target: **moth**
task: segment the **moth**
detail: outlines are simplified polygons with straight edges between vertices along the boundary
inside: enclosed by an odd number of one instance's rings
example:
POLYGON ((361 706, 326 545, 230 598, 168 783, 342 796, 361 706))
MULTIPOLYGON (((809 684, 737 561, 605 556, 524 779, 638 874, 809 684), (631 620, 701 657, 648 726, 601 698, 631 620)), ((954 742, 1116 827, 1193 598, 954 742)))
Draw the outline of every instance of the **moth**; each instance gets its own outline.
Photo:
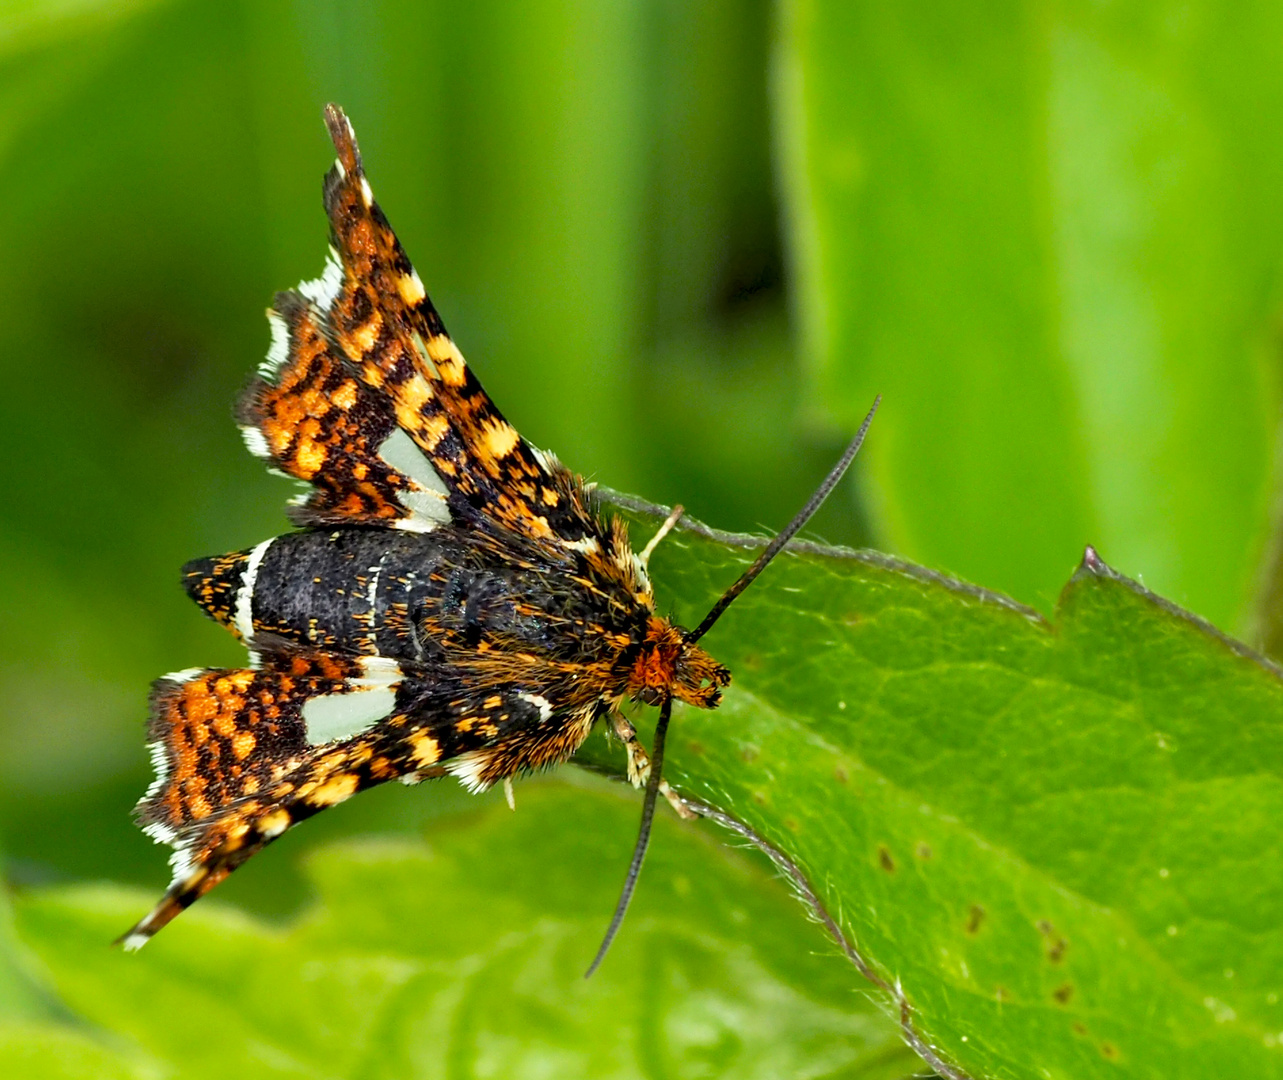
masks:
POLYGON ((569 759, 603 718, 627 747, 629 780, 646 788, 642 828, 620 904, 595 966, 618 928, 641 866, 659 793, 689 814, 661 778, 663 740, 674 699, 699 708, 716 708, 731 674, 697 643, 731 602, 815 511, 854 457, 873 414, 801 514, 771 543, 693 632, 658 614, 646 561, 681 511, 679 507, 641 553, 634 553, 624 522, 603 514, 586 484, 549 454, 531 447, 502 416, 464 361, 370 190, 351 125, 341 109, 330 104, 324 118, 338 155, 322 186, 332 245, 320 277, 277 295, 269 312, 271 350, 239 403, 238 418, 248 450, 309 488, 290 505, 297 530, 230 554, 194 560, 181 571, 188 595, 250 650, 243 669, 189 669, 162 677, 152 686, 148 739, 156 777, 135 811, 143 831, 172 848, 173 882, 155 907, 119 940, 134 950, 258 851, 299 822, 371 786, 394 780, 409 784, 451 774, 474 792, 569 759), (618 707, 625 697, 661 708, 652 761, 618 707))

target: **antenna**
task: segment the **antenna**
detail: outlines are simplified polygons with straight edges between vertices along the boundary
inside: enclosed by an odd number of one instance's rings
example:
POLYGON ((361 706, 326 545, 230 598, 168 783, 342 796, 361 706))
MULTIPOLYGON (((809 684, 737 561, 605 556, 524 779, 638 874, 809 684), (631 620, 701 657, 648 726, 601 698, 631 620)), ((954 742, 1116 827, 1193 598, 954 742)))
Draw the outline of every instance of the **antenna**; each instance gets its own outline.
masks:
MULTIPOLYGON (((809 520, 840 481, 859 451, 881 401, 878 395, 855 436, 839 460, 802 509, 782 532, 773 539, 753 563, 723 595, 694 630, 686 634, 684 641, 691 645, 700 639, 735 600, 809 520)), ((670 695, 663 700, 656 728, 639 832, 623 888, 611 921, 596 955, 584 976, 590 978, 601 964, 621 926, 631 901, 648 847, 661 779, 664 745, 672 708, 672 699, 670 695)), ((681 508, 676 508, 644 553, 648 555, 657 541, 676 523, 681 508)))
POLYGON ((695 643, 709 630, 731 604, 763 570, 814 514, 840 480, 859 451, 881 401, 881 395, 878 395, 854 438, 840 459, 798 514, 768 545, 755 561, 723 595, 694 630, 687 634, 685 640, 689 643, 695 643))
POLYGON ((624 885, 613 916, 596 956, 585 973, 585 979, 591 977, 603 961, 622 923, 632 898, 648 846, 661 778, 664 744, 672 707, 672 700, 669 696, 662 703, 656 729, 639 833, 624 885))

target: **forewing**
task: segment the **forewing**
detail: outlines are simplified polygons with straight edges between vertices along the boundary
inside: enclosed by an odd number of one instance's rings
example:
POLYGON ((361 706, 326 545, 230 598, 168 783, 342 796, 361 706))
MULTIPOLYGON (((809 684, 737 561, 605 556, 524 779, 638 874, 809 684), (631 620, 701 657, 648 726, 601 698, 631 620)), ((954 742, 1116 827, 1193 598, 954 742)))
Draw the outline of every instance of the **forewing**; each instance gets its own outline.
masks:
POLYGON ((279 293, 268 316, 273 338, 268 358, 241 397, 237 415, 248 448, 283 472, 313 485, 312 491, 295 502, 291 514, 301 525, 378 524, 426 532, 449 519, 448 493, 435 468, 397 423, 388 397, 364 383, 330 346, 321 330, 321 316, 306 293, 323 297, 324 278, 297 291, 279 293))
POLYGON ((361 788, 402 774, 395 763, 378 761, 370 748, 380 727, 404 718, 416 691, 397 663, 381 657, 346 657, 321 654, 284 653, 265 657, 262 668, 185 671, 161 678, 153 686, 148 739, 157 778, 135 810, 140 826, 156 840, 173 846, 173 881, 162 903, 124 938, 127 945, 136 948, 184 908, 224 879, 238 865, 297 821, 346 798, 361 788))
POLYGON ((386 395, 399 424, 429 458, 452 498, 451 505, 462 518, 477 516, 536 541, 577 546, 601 531, 572 475, 551 458, 532 449, 498 411, 462 358, 370 189, 351 127, 341 110, 331 104, 325 119, 339 156, 324 182, 324 204, 331 223, 334 252, 314 301, 324 315, 326 336, 349 360, 367 386, 386 395))
POLYGON ((352 657, 284 652, 264 655, 262 668, 180 672, 160 679, 153 688, 149 740, 157 778, 135 811, 146 833, 173 848, 171 885, 156 907, 121 939, 127 948, 137 948, 259 850, 299 822, 372 786, 394 779, 412 782, 450 772, 472 790, 483 790, 504 777, 564 760, 574 753, 591 727, 595 710, 583 707, 570 717, 556 715, 549 699, 515 685, 489 686, 450 668, 410 669, 384 657, 352 657))

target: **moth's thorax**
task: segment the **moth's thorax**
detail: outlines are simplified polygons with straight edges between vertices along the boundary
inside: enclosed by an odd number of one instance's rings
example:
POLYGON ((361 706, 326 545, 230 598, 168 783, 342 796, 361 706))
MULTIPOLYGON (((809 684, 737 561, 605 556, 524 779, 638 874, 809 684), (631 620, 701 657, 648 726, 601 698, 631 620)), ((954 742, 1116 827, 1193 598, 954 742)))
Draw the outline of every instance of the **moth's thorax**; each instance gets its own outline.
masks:
POLYGON ((685 632, 661 616, 652 615, 648 621, 644 641, 630 672, 627 690, 629 695, 645 703, 656 704, 670 696, 697 707, 714 708, 720 703, 720 690, 730 683, 730 672, 700 647, 686 641, 685 632))

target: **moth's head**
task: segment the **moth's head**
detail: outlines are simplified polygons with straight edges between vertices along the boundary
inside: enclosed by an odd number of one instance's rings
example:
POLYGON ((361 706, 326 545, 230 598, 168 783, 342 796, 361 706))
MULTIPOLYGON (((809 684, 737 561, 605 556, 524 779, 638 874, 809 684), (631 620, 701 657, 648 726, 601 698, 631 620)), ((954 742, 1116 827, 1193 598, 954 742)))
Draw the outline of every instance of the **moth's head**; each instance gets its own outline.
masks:
POLYGON ((697 645, 688 642, 685 631, 660 616, 651 615, 641 649, 630 671, 626 693, 644 704, 659 704, 669 696, 698 707, 713 708, 720 703, 721 689, 730 683, 730 672, 697 645))

